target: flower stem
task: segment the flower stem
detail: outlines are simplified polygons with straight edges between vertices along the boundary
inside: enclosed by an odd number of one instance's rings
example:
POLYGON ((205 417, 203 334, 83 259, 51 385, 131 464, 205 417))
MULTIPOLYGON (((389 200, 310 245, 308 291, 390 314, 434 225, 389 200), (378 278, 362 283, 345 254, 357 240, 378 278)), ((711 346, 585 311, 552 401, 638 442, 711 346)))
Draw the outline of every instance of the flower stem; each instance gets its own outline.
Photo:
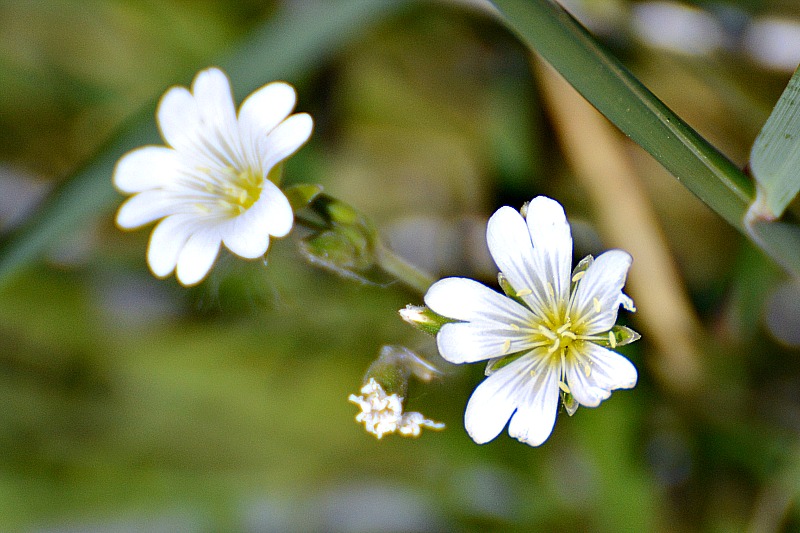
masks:
POLYGON ((431 276, 399 256, 381 243, 376 248, 375 253, 377 262, 382 269, 409 287, 417 291, 423 295, 435 281, 431 276))

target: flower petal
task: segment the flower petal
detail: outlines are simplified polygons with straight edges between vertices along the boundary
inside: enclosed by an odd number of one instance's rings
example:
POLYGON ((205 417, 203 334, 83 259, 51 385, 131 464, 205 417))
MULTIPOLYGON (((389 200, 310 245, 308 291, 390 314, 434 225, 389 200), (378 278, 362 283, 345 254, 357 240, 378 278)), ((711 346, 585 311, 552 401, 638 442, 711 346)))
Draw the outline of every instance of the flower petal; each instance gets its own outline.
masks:
POLYGON ((551 365, 544 357, 537 360, 533 367, 524 369, 528 378, 519 392, 517 398, 518 406, 509 425, 509 435, 531 446, 539 446, 549 437, 555 424, 557 408, 559 399, 559 380, 560 370, 558 365, 551 365))
POLYGON ((259 224, 271 235, 277 237, 284 237, 291 231, 294 220, 294 213, 288 199, 283 192, 273 183, 265 180, 259 200, 251 209, 247 214, 254 219, 254 223, 259 224))
POLYGON ((530 335, 512 327, 508 324, 503 325, 491 322, 461 322, 444 324, 437 335, 437 345, 440 355, 448 361, 455 364, 468 363, 489 359, 519 352, 530 349, 530 335))
POLYGON ((533 253, 537 268, 543 268, 542 276, 552 283, 559 300, 563 301, 568 298, 571 282, 572 256, 573 250, 571 232, 563 207, 556 201, 547 197, 540 196, 535 198, 528 204, 526 220, 533 246, 533 253))
POLYGON ((490 321, 505 324, 513 323, 524 324, 529 324, 533 317, 528 309, 511 299, 471 279, 454 277, 440 280, 433 284, 428 290, 424 298, 425 304, 432 310, 440 315, 457 320, 470 321, 490 321))
POLYGON ((174 150, 166 147, 158 146, 145 146, 129 152, 120 159, 115 167, 112 180, 115 186, 124 193, 135 193, 150 189, 166 187, 180 177, 180 170, 181 166, 179 158, 174 150))
POLYGON ((487 243, 491 254, 498 267, 506 277, 513 288, 534 313, 543 317, 545 311, 556 308, 555 295, 548 287, 553 287, 552 280, 547 277, 548 272, 537 264, 529 231, 526 223, 519 212, 509 207, 501 207, 490 219, 487 226, 487 243))
POLYGON ((199 132, 201 128, 200 112, 193 96, 185 87, 172 87, 164 95, 159 102, 157 110, 157 120, 162 136, 167 144, 178 150, 189 149, 197 145, 199 132))
POLYGON ((116 220, 117 225, 125 229, 133 229, 150 223, 163 217, 181 212, 185 212, 190 204, 187 200, 176 199, 173 194, 157 189, 152 189, 138 193, 126 200, 120 207, 117 213, 116 220))
POLYGON ((466 431, 477 444, 483 444, 492 440, 497 437, 511 417, 517 407, 521 391, 528 386, 530 376, 528 369, 531 363, 527 358, 521 358, 494 373, 477 386, 471 397, 466 408, 464 418, 466 431))
POLYGON ((606 390, 627 389, 632 388, 637 384, 638 374, 636 368, 628 359, 618 353, 593 343, 587 343, 583 351, 591 362, 591 368, 587 383, 606 390))
POLYGON ((293 222, 293 212, 287 199, 280 189, 271 182, 266 180, 259 200, 244 213, 228 222, 222 233, 225 245, 235 254, 245 258, 252 259, 265 255, 269 245, 269 236, 274 235, 280 237, 285 236, 291 229, 293 222))
POLYGON ((204 228, 195 232, 190 236, 178 257, 176 276, 180 283, 186 286, 196 285, 206 277, 218 255, 221 242, 221 238, 217 228, 212 226, 204 228))
POLYGON ((234 132, 237 124, 236 119, 236 113, 233 102, 233 98, 229 79, 222 71, 216 68, 209 68, 198 73, 193 80, 192 92, 200 112, 200 116, 205 127, 227 134, 234 132))
POLYGON ((290 116, 273 129, 265 139, 261 139, 259 153, 262 158, 262 170, 268 172, 277 164, 293 154, 309 139, 313 129, 313 120, 307 113, 301 113, 290 116))
POLYGON ((259 140, 263 139, 280 123, 289 116, 296 103, 296 94, 293 87, 283 82, 273 82, 257 90, 244 100, 240 108, 238 116, 239 127, 248 155, 248 159, 252 165, 261 165, 258 156, 260 145, 259 140))
POLYGON ((589 267, 577 286, 571 314, 576 318, 576 325, 585 325, 587 329, 586 334, 593 334, 608 331, 615 323, 617 318, 619 306, 630 299, 622 293, 628 271, 632 262, 631 255, 621 250, 610 250, 600 255, 589 267))
POLYGON ((249 132, 254 135, 265 135, 269 133, 281 122, 289 116, 296 103, 296 93, 292 86, 283 82, 274 82, 264 86, 253 93, 245 99, 241 106, 238 117, 240 126, 245 132, 249 132))
POLYGON ((598 386, 596 382, 596 371, 590 363, 586 360, 572 361, 567 367, 566 378, 571 394, 578 403, 586 407, 596 407, 603 401, 610 397, 611 393, 608 389, 598 386))
POLYGON ((157 224, 151 235, 147 252, 148 265, 155 276, 161 278, 167 277, 175 270, 180 252, 192 233, 199 230, 200 226, 193 215, 185 214, 179 214, 167 217, 157 224))

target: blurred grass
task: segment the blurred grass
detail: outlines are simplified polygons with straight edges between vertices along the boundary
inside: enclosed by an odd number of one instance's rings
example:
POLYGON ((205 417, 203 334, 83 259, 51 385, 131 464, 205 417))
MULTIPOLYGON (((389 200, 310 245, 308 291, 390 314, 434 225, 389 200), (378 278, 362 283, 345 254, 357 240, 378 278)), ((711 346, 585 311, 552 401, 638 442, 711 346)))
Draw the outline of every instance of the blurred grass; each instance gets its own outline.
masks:
MULTIPOLYGON (((641 153, 634 152, 637 172, 645 183, 709 340, 701 353, 712 377, 700 400, 666 391, 648 368, 654 352, 646 337, 626 352, 641 371, 637 389, 618 392, 599 409, 582 409, 573 417, 561 416, 551 439, 538 450, 504 436, 480 448, 466 437, 461 418, 469 393, 483 377, 482 368, 442 365, 448 377, 441 383, 411 388, 408 407, 447 423, 447 430, 412 440, 389 437, 377 442, 354 423, 355 407, 345 402, 382 343, 404 343, 435 359, 434 346, 396 319, 396 309, 419 299, 397 287, 362 287, 299 265, 290 240, 276 243, 267 266, 223 259, 207 284, 190 291, 150 276, 143 261, 148 232, 121 233, 105 215, 91 228, 83 227, 46 262, 28 267, 0 292, 0 453, 0 530, 96 530, 307 531, 403 530, 740 531, 757 518, 790 532, 800 522, 790 494, 788 508, 758 507, 795 470, 800 414, 800 364, 796 350, 779 345, 761 324, 764 303, 780 276, 776 269, 641 153)), ((335 53, 314 60, 297 80, 300 110, 313 112, 317 126, 313 142, 286 166, 288 182, 323 182, 327 191, 368 212, 388 234, 411 219, 417 238, 430 229, 433 242, 416 259, 440 253, 443 274, 474 275, 469 259, 479 255, 483 220, 498 204, 518 205, 539 193, 563 200, 573 221, 580 253, 597 253, 608 236, 594 232, 593 209, 568 166, 543 113, 523 48, 492 20, 458 6, 416 5, 386 19, 363 21, 359 36, 335 53)), ((254 2, 43 1, 0 3, 0 65, 6 98, 0 99, 0 153, 5 167, 56 182, 98 147, 109 133, 174 80, 188 81, 191 72, 275 15, 277 7, 254 2)), ((719 71, 686 67, 686 58, 670 58, 662 51, 617 42, 631 71, 642 76, 668 103, 743 164, 756 130, 758 110, 732 105, 741 98, 719 97, 719 71)), ((749 101, 771 102, 788 78, 741 66, 741 59, 714 63, 749 101)), ((239 100, 275 65, 233 76, 239 100)), ((738 2, 757 12, 776 5, 738 2)))

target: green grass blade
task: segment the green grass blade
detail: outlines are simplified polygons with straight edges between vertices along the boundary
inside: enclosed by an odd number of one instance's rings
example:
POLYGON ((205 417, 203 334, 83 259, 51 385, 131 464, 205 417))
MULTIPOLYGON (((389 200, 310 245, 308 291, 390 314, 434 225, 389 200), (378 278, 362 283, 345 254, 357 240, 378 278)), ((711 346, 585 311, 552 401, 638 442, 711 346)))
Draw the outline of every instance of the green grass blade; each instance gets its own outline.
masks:
MULTIPOLYGON (((373 22, 396 11, 407 3, 399 0, 338 0, 316 2, 304 8, 278 15, 252 34, 229 56, 218 63, 231 77, 236 93, 243 95, 272 80, 296 78, 333 53, 373 22)), ((111 181, 114 165, 122 154, 143 144, 162 144, 154 118, 155 103, 151 103, 119 129, 120 133, 93 159, 69 178, 47 198, 40 209, 20 228, 5 239, 0 247, 0 285, 7 282, 15 272, 42 254, 62 237, 99 216, 106 215, 122 198, 113 188, 111 181)))
POLYGON ((626 134, 646 150, 697 196, 730 223, 741 230, 744 213, 753 196, 753 188, 747 177, 728 159, 698 134, 645 87, 611 55, 570 15, 551 0, 493 0, 506 23, 530 49, 538 53, 603 114, 626 134))
POLYGON ((763 195, 759 206, 767 209, 767 213, 759 213, 765 218, 778 218, 800 190, 800 68, 793 75, 757 138, 751 150, 750 163, 752 174, 763 195))

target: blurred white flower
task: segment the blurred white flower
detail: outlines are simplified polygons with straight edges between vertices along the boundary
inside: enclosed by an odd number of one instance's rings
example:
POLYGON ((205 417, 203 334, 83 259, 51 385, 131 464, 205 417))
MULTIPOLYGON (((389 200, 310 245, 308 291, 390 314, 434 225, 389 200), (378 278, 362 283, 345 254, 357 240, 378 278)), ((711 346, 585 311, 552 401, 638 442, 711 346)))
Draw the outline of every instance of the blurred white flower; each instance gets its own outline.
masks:
POLYGON ((385 434, 398 432, 404 436, 419 436, 423 427, 431 429, 443 429, 445 425, 425 418, 421 413, 415 412, 403 413, 403 398, 396 394, 387 395, 383 388, 374 378, 370 378, 368 382, 361 388, 361 395, 357 396, 352 393, 347 400, 361 407, 361 412, 355 416, 357 422, 364 424, 366 431, 373 434, 380 440, 385 434))
POLYGON ((552 432, 560 395, 570 415, 580 405, 595 407, 610 396, 612 389, 633 388, 637 380, 637 370, 626 358, 608 349, 638 339, 638 334, 626 328, 614 329, 620 304, 633 312, 633 301, 621 291, 632 260, 628 253, 618 250, 607 251, 594 260, 590 256, 582 261, 571 275, 572 243, 570 228, 560 203, 545 197, 537 197, 528 204, 526 218, 510 207, 502 207, 488 222, 487 241, 492 255, 502 273, 504 289, 514 297, 505 296, 469 279, 449 278, 438 281, 426 292, 425 303, 437 314, 460 321, 443 325, 437 336, 438 349, 444 358, 454 364, 489 360, 486 372, 489 377, 476 388, 466 408, 465 426, 472 439, 481 444, 494 439, 509 421, 509 435, 533 446, 541 445, 552 432))
POLYGON ((242 103, 237 116, 228 79, 222 71, 212 67, 197 74, 190 90, 173 86, 162 98, 157 109, 157 121, 166 146, 145 146, 125 154, 117 164, 113 176, 114 185, 124 193, 133 195, 119 209, 116 220, 121 228, 132 229, 160 220, 151 234, 147 257, 150 268, 157 277, 165 277, 176 271, 177 280, 187 286, 199 283, 209 272, 223 243, 232 253, 252 260, 266 254, 270 238, 286 236, 293 224, 293 213, 288 200, 278 186, 280 163, 300 148, 310 137, 313 123, 311 117, 305 113, 290 115, 296 100, 295 89, 283 82, 270 83, 253 93, 242 103))

